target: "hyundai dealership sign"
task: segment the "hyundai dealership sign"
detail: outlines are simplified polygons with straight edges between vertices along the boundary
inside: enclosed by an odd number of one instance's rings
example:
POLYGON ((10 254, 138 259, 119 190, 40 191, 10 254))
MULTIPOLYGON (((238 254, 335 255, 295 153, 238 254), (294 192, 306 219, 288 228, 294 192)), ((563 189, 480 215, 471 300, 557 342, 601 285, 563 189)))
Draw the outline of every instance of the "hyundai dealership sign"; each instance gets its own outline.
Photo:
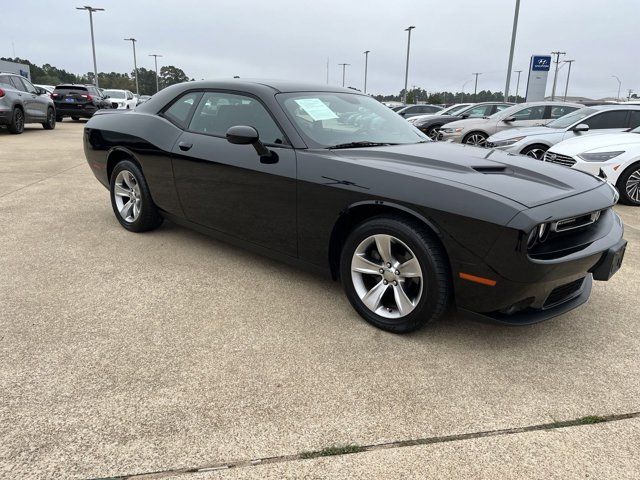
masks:
POLYGON ((526 95, 526 102, 544 101, 548 74, 551 66, 551 56, 547 55, 535 55, 531 56, 526 95))

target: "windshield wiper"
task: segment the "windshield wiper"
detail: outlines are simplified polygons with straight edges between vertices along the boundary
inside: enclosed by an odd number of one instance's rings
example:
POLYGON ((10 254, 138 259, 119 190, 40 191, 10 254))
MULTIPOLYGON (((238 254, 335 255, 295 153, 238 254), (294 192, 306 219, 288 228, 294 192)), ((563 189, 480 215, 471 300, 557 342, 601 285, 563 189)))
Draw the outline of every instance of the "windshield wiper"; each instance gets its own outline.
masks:
POLYGON ((339 144, 332 146, 326 148, 329 149, 340 149, 355 148, 368 147, 379 146, 383 146, 398 145, 394 143, 375 142, 369 141, 358 141, 356 142, 351 142, 339 144))

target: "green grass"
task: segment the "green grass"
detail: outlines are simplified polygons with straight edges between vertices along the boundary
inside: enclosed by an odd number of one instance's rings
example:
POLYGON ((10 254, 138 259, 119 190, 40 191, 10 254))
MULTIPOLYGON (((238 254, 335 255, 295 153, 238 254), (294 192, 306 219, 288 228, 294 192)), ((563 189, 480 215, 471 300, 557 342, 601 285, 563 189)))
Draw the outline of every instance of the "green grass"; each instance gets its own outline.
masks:
POLYGON ((305 459, 330 456, 349 454, 356 453, 364 451, 364 448, 356 445, 347 445, 343 446, 334 446, 325 448, 319 451, 305 451, 300 454, 300 458, 305 459))

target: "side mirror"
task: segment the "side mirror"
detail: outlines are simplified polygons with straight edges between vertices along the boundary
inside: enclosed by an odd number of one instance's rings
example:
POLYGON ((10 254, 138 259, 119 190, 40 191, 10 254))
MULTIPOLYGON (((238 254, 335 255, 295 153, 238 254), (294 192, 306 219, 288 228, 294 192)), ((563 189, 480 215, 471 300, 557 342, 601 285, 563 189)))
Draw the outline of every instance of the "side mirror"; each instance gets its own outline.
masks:
POLYGON ((513 116, 509 117, 508 117, 504 119, 503 118, 503 122, 509 123, 514 121, 517 119, 513 116))
POLYGON ((573 129, 573 131, 578 132, 584 132, 589 131, 590 128, 589 125, 585 124, 577 124, 573 129))
POLYGON ((462 119, 466 119, 469 118, 470 114, 462 114, 461 117, 462 119))
POLYGON ((230 127, 226 133, 226 138, 229 143, 240 145, 252 145, 260 157, 261 163, 276 163, 278 160, 277 155, 266 148, 264 144, 260 141, 258 132, 254 127, 240 125, 230 127))

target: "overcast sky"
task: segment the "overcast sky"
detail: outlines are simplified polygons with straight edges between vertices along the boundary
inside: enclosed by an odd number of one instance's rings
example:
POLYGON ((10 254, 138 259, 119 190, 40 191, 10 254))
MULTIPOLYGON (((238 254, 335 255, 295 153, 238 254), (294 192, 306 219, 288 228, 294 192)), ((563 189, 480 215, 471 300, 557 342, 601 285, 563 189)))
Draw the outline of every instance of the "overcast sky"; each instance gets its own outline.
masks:
MULTIPOLYGON (((369 93, 396 93, 403 87, 407 35, 404 29, 413 24, 409 78, 409 86, 416 85, 429 91, 460 90, 473 72, 484 72, 479 78, 479 89, 503 90, 504 86, 515 0, 369 0, 365 1, 305 0, 85 0, 107 11, 94 14, 98 71, 131 71, 133 67, 131 44, 122 38, 136 37, 139 67, 153 68, 152 52, 162 54, 161 63, 178 66, 195 79, 236 76, 293 79, 325 83, 327 56, 330 63, 330 84, 341 84, 342 73, 338 63, 349 63, 346 85, 362 88, 364 75, 364 50, 370 50, 368 85, 369 93)), ((640 46, 640 0, 522 0, 513 70, 527 70, 530 54, 567 51, 566 59, 574 59, 569 94, 599 98, 617 94, 616 74, 622 79, 622 89, 640 90, 639 50, 640 46)), ((46 62, 78 74, 92 70, 88 13, 74 9, 86 3, 66 0, 15 0, 4 3, 0 17, 0 56, 19 56, 40 65, 46 62)), ((563 93, 567 67, 559 74, 559 91, 563 93)), ((468 82, 464 91, 473 91, 473 81, 468 82)), ((525 72, 519 92, 524 92, 525 72)), ((552 74, 546 92, 551 93, 552 74)))

